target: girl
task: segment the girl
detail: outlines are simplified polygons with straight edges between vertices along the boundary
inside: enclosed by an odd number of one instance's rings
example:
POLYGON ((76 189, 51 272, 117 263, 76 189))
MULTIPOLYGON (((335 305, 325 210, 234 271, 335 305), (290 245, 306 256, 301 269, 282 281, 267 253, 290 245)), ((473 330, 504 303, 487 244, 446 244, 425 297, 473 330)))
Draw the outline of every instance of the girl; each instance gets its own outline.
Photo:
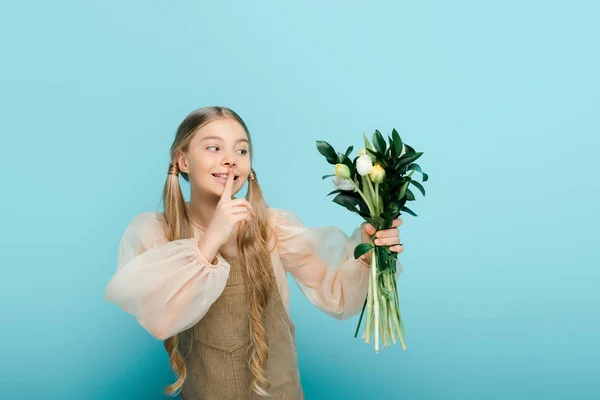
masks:
MULTIPOLYGON (((251 163, 253 153, 250 134, 245 123, 234 111, 223 107, 206 107, 191 112, 180 125, 170 151, 171 160, 163 193, 164 212, 144 212, 134 218, 124 232, 118 254, 118 269, 106 287, 105 298, 135 316, 140 325, 156 338, 164 341, 177 381, 164 389, 167 395, 181 394, 181 399, 247 399, 270 395, 278 399, 304 399, 300 380, 295 342, 295 327, 290 318, 289 290, 286 272, 290 272, 306 297, 322 311, 341 321, 360 312, 368 290, 369 270, 369 252, 358 260, 353 257, 354 248, 375 234, 379 245, 390 245, 392 251, 401 252, 398 227, 402 221, 398 218, 391 229, 376 232, 372 224, 364 223, 349 237, 336 227, 307 228, 292 211, 267 207, 251 163), (185 203, 178 177, 180 173, 190 184, 190 201, 185 203), (248 182, 247 198, 233 197, 248 182)), ((398 262, 397 277, 403 266, 398 262)))

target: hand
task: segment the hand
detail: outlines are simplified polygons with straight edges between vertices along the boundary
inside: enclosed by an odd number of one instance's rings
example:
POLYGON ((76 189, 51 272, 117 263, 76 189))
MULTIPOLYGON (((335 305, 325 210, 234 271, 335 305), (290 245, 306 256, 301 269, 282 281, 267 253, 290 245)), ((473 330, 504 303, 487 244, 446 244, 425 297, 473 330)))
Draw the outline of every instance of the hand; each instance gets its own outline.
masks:
MULTIPOLYGON (((372 224, 365 222, 360 226, 362 241, 364 243, 371 243, 371 237, 375 234, 375 245, 380 246, 389 245, 391 251, 399 253, 404 252, 404 247, 398 243, 400 243, 399 231, 398 226, 402 225, 403 222, 401 218, 398 218, 394 220, 393 219, 392 228, 378 231, 375 228, 372 224)), ((364 255, 363 256, 365 261, 370 260, 372 250, 371 250, 364 255)))
POLYGON ((215 211, 214 215, 206 230, 207 237, 214 241, 220 246, 224 245, 228 241, 234 230, 244 223, 249 221, 256 215, 254 209, 250 203, 245 198, 236 199, 232 199, 232 190, 234 178, 234 173, 233 168, 229 167, 227 178, 223 192, 215 211))

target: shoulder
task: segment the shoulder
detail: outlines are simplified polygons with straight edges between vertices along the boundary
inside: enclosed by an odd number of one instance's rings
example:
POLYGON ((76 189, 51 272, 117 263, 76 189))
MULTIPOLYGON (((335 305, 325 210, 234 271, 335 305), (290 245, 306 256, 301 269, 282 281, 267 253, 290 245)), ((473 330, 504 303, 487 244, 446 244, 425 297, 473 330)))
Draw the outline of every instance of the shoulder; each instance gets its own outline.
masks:
POLYGON ((269 207, 268 209, 272 224, 275 228, 279 228, 292 225, 299 227, 304 227, 303 223, 299 216, 294 212, 290 210, 281 208, 277 208, 269 207))
POLYGON ((143 228, 150 229, 160 227, 162 222, 164 221, 164 217, 162 213, 156 212, 143 212, 136 215, 130 222, 127 229, 139 229, 143 228))
POLYGON ((123 236, 129 238, 141 239, 142 240, 150 238, 156 238, 164 236, 164 226, 165 220, 163 214, 158 212, 143 212, 134 216, 126 228, 123 236))

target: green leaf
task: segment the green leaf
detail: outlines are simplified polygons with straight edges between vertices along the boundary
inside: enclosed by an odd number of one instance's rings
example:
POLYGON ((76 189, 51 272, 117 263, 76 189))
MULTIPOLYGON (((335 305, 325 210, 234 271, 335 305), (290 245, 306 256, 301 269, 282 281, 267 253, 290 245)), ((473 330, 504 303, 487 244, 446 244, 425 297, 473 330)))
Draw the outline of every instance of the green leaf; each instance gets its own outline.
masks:
POLYGON ((388 152, 391 156, 391 158, 397 158, 396 148, 394 144, 394 141, 392 137, 388 136, 388 138, 390 145, 388 151, 388 152))
POLYGON ((383 157, 382 156, 381 154, 374 150, 369 148, 370 149, 366 149, 367 153, 369 153, 374 157, 371 157, 376 159, 373 161, 376 161, 383 157))
POLYGON ((419 165, 417 164, 411 164, 407 167, 407 171, 411 170, 415 170, 421 173, 423 177, 422 182, 424 182, 428 180, 428 175, 422 171, 419 165))
POLYGON ((407 171, 411 170, 415 170, 421 173, 423 177, 422 182, 426 182, 428 180, 428 176, 426 173, 422 172, 420 166, 417 164, 411 164, 407 167, 407 171))
POLYGON ((406 182, 404 178, 399 178, 397 179, 387 179, 385 180, 388 185, 394 185, 406 182))
POLYGON ((393 144, 395 148, 395 152, 397 157, 401 155, 403 147, 403 143, 398 133, 394 127, 392 134, 393 144))
POLYGON ((325 156, 327 160, 330 164, 334 161, 333 164, 337 163, 337 158, 338 160, 337 154, 333 147, 328 143, 325 141, 316 141, 317 148, 320 153, 324 156, 325 156))
POLYGON ((356 167, 354 163, 346 156, 344 155, 342 155, 342 160, 341 158, 340 163, 345 165, 349 168, 350 172, 351 179, 353 179, 354 175, 355 175, 356 167))
POLYGON ((347 158, 348 157, 349 157, 352 152, 353 148, 353 146, 350 146, 347 150, 345 154, 347 158))
POLYGON ((398 199, 402 199, 405 195, 405 193, 407 189, 410 182, 410 180, 408 181, 406 181, 402 186, 398 194, 398 199))
POLYGON ((411 190, 407 188, 406 191, 406 197, 407 201, 414 201, 415 199, 414 195, 411 190))
POLYGON ((326 197, 332 195, 332 194, 341 193, 345 191, 341 189, 337 189, 327 194, 326 197))
POLYGON ((398 168, 411 163, 418 159, 423 153, 424 152, 420 152, 416 153, 412 153, 410 154, 406 153, 401 157, 398 160, 396 164, 398 168))
MULTIPOLYGON (((366 221, 369 217, 370 219, 370 214, 368 212, 368 207, 367 209, 366 204, 364 207, 367 211, 367 212, 358 211, 357 214, 358 214, 364 218, 366 221)), ((359 204, 360 205, 365 205, 364 201, 360 201, 359 204)))
POLYGON ((326 179, 326 178, 335 176, 335 174, 330 174, 322 176, 322 179, 326 179))
POLYGON ((373 148, 369 142, 364 132, 363 131, 363 136, 365 145, 365 149, 367 150, 369 149, 373 149, 373 148))
POLYGON ((418 215, 415 213, 407 207, 403 206, 405 207, 402 207, 401 211, 403 211, 416 217, 418 215))
POLYGON ((358 213, 358 211, 356 207, 357 206, 359 202, 358 198, 347 193, 347 191, 344 191, 344 192, 337 195, 332 201, 344 207, 353 212, 358 213))
POLYGON ((399 210, 398 204, 394 201, 391 201, 386 204, 387 208, 386 210, 389 214, 393 216, 397 215, 397 214, 399 210))
POLYGON ((354 250, 354 258, 357 259, 372 249, 373 249, 373 246, 369 243, 360 243, 354 250))
POLYGON ((380 271, 381 272, 386 271, 387 267, 384 251, 384 247, 383 246, 379 246, 377 253, 378 264, 380 271))
POLYGON ((407 167, 407 171, 411 170, 415 170, 421 173, 423 172, 418 164, 411 164, 407 167))
POLYGON ((422 185, 418 182, 414 180, 411 179, 410 183, 411 183, 421 192, 424 197, 425 195, 425 190, 422 185))
POLYGON ((407 144, 404 144, 404 148, 406 149, 405 155, 408 154, 414 154, 415 152, 414 148, 413 148, 407 144))
POLYGON ((385 220, 380 216, 376 216, 372 219, 374 219, 377 225, 375 226, 378 227, 378 230, 382 230, 385 225, 385 220))
POLYGON ((381 214, 381 215, 385 221, 383 226, 384 226, 385 229, 390 229, 392 225, 393 220, 392 216, 388 213, 385 212, 381 214))
POLYGON ((378 162, 382 167, 387 168, 388 164, 386 160, 384 155, 371 149, 367 149, 367 152, 371 154, 371 156, 373 163, 378 162))
POLYGON ((380 132, 376 130, 372 138, 374 146, 378 153, 385 154, 386 150, 386 144, 384 139, 380 132))
POLYGON ((377 224, 379 224, 379 222, 369 216, 368 216, 364 218, 366 219, 365 220, 371 224, 377 230, 381 230, 381 227, 377 224))

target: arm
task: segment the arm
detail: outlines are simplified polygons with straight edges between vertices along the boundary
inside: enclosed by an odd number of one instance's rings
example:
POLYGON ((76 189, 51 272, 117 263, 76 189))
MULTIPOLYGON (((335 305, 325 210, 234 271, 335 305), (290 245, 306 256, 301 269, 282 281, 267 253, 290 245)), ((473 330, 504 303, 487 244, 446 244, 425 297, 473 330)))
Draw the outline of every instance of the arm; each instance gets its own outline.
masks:
POLYGON ((199 238, 184 239, 168 242, 165 237, 158 213, 146 212, 135 217, 123 234, 119 248, 117 269, 107 286, 104 299, 119 305, 123 310, 134 315, 141 326, 158 339, 163 340, 191 327, 201 319, 223 291, 230 271, 230 264, 218 254, 216 265, 210 263, 203 255, 198 246, 199 238))
MULTIPOLYGON (((356 228, 350 237, 336 227, 329 227, 307 228, 294 212, 281 209, 274 209, 277 234, 279 256, 286 270, 291 273, 301 290, 312 303, 327 314, 339 320, 344 320, 360 312, 368 291, 369 273, 370 269, 369 262, 364 256, 354 260, 354 248, 362 242, 360 228, 356 228)), ((401 270, 401 265, 397 265, 397 277, 401 270)))

